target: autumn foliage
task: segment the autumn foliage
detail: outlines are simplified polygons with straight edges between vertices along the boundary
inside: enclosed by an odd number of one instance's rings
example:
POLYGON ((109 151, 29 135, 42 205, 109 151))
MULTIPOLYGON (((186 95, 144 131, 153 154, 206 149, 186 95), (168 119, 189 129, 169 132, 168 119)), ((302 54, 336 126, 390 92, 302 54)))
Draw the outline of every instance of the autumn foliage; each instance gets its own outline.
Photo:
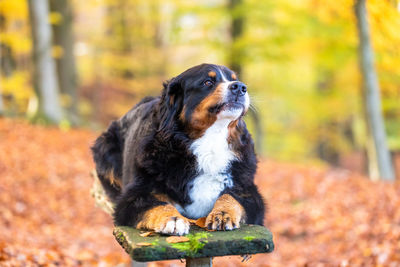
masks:
MULTIPOLYGON (((86 130, 76 130, 62 131, 56 128, 46 128, 8 119, 0 119, 0 266, 114 266, 121 263, 128 264, 129 258, 112 237, 112 223, 110 217, 96 207, 89 193, 92 181, 89 174, 93 166, 89 150, 96 134, 86 130)), ((371 182, 364 177, 342 170, 291 164, 262 160, 256 181, 269 205, 269 210, 265 223, 274 235, 276 249, 272 254, 254 256, 243 264, 241 256, 231 256, 213 259, 216 266, 400 266, 400 183, 371 182)), ((161 265, 183 265, 179 260, 160 263, 151 263, 150 266, 161 265)))

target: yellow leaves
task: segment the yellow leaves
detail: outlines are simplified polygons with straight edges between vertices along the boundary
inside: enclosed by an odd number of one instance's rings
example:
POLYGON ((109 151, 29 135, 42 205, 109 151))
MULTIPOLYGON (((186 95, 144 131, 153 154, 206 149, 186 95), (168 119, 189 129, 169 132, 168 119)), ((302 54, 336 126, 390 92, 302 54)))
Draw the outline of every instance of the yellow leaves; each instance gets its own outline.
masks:
POLYGON ((62 23, 63 19, 63 17, 61 13, 57 12, 50 12, 48 19, 49 23, 53 25, 58 25, 62 23))
POLYGON ((53 58, 54 58, 58 59, 63 57, 64 55, 64 50, 62 46, 58 45, 54 45, 52 48, 51 53, 53 58))
POLYGON ((29 80, 30 78, 29 73, 23 72, 15 72, 13 75, 7 78, 5 77, 1 77, 1 82, 3 94, 9 94, 13 95, 16 99, 23 99, 28 98, 33 95, 33 90, 29 85, 29 80))
POLYGON ((27 1, 25 0, 1 0, 0 3, 0 13, 6 16, 8 20, 9 19, 16 20, 14 19, 23 20, 28 16, 28 12, 27 1))
POLYGON ((32 46, 32 42, 28 36, 26 36, 25 32, 15 31, 11 31, 9 32, 1 32, 0 37, 0 42, 6 44, 10 47, 11 47, 13 52, 17 54, 26 54, 30 52, 32 46))
POLYGON ((2 16, 2 28, 0 34, 0 42, 4 43, 11 47, 13 52, 17 54, 22 53, 26 53, 30 51, 31 47, 31 43, 29 29, 27 23, 28 14, 27 1, 23 0, 0 0, 0 13, 2 16))
POLYGON ((14 107, 12 108, 17 108, 17 110, 26 110, 28 106, 29 99, 35 95, 33 88, 30 84, 30 73, 26 72, 19 71, 14 73, 10 77, 6 77, 0 76, 0 85, 2 90, 1 94, 5 96, 12 102, 8 103, 14 107))
POLYGON ((66 119, 62 119, 59 124, 58 127, 59 125, 60 130, 65 131, 67 131, 71 129, 71 123, 66 119))

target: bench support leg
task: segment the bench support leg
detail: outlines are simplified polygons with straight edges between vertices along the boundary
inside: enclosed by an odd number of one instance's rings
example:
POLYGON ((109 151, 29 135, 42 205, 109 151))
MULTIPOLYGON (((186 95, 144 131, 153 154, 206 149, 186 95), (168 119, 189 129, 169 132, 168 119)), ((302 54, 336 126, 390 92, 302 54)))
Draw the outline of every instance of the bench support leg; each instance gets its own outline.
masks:
POLYGON ((147 265, 147 263, 145 262, 139 262, 132 260, 131 262, 131 266, 134 267, 146 267, 147 265))
POLYGON ((211 257, 209 258, 187 258, 186 261, 186 267, 211 267, 212 265, 212 259, 211 257))

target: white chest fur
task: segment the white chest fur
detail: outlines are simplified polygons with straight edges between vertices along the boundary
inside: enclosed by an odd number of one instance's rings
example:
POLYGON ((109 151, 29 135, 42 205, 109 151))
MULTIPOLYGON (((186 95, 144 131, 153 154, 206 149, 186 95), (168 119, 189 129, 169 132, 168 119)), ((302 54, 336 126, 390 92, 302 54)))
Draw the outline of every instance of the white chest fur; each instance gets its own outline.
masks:
POLYGON ((207 129, 204 135, 192 143, 191 149, 197 160, 198 175, 191 183, 189 193, 192 203, 184 207, 177 205, 177 210, 185 216, 193 219, 207 216, 212 209, 221 191, 227 187, 231 187, 233 183, 231 176, 227 171, 231 161, 235 159, 235 155, 230 149, 227 141, 228 133, 228 125, 231 120, 217 120, 211 127, 207 129))

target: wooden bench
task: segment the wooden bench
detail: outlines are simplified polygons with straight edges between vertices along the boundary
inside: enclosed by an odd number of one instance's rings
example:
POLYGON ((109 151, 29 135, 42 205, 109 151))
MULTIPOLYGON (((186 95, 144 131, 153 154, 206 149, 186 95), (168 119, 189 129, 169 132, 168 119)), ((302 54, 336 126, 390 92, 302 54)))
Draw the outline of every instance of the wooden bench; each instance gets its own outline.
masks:
MULTIPOLYGON (((217 256, 234 255, 245 255, 261 253, 268 253, 273 251, 274 245, 271 233, 264 227, 256 225, 243 225, 238 229, 231 231, 209 231, 192 224, 189 234, 185 238, 179 237, 177 238, 137 229, 130 227, 115 227, 113 232, 116 239, 135 262, 143 262, 177 259, 186 259, 186 266, 212 266, 212 258, 217 256)), ((108 199, 99 181, 95 172, 91 172, 94 178, 94 182, 91 193, 95 200, 96 204, 108 214, 112 214, 113 210, 113 205, 108 199)))

